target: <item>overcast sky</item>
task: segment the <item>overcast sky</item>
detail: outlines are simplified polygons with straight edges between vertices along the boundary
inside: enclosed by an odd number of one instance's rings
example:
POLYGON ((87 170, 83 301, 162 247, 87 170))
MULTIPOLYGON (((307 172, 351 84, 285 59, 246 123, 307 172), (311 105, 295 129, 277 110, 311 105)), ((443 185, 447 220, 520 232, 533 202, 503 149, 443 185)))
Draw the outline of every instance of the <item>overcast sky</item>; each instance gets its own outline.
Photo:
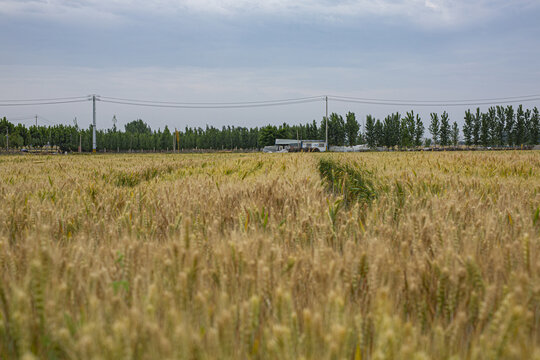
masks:
MULTIPOLYGON (((371 98, 425 100, 472 99, 540 94, 540 0, 403 0, 297 0, 34 0, 0 0, 0 100, 66 97, 93 94, 115 97, 165 101, 200 102, 255 101, 323 95, 337 95, 371 98)), ((325 110, 323 101, 316 103, 256 109, 198 110, 145 108, 97 102, 98 128, 110 127, 113 115, 117 116, 120 126, 140 117, 153 128, 215 125, 261 126, 266 124, 299 123, 321 119, 325 110)), ((36 114, 52 123, 71 123, 75 116, 84 128, 90 124, 92 112, 91 102, 78 104, 23 107, 0 107, 0 116, 23 118, 36 114)), ((366 105, 330 102, 329 111, 344 114, 353 110, 362 121, 369 112, 380 118, 394 111, 405 112, 413 107, 366 105)), ((413 109, 421 114, 427 127, 429 111, 449 111, 452 120, 462 124, 464 108, 419 108, 413 109)), ((537 101, 524 103, 528 107, 540 106, 537 101)))

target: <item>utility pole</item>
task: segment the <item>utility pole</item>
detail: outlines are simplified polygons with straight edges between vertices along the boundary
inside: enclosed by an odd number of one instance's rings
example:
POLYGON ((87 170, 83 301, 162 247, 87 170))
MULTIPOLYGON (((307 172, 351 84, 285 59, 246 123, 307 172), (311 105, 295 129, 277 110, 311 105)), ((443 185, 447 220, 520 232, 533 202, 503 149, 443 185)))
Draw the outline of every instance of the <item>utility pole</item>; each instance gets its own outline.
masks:
POLYGON ((7 126, 6 129, 6 151, 9 151, 9 126, 7 126))
POLYGON ((93 123, 92 146, 92 152, 95 153, 96 153, 96 147, 97 149, 96 142, 96 95, 92 95, 93 107, 93 123))
POLYGON ((36 127, 37 129, 38 123, 38 115, 35 115, 35 119, 36 127))
POLYGON ((329 149, 328 142, 328 120, 329 122, 328 115, 328 96, 325 96, 326 108, 326 119, 325 124, 326 122, 326 151, 330 150, 329 149))

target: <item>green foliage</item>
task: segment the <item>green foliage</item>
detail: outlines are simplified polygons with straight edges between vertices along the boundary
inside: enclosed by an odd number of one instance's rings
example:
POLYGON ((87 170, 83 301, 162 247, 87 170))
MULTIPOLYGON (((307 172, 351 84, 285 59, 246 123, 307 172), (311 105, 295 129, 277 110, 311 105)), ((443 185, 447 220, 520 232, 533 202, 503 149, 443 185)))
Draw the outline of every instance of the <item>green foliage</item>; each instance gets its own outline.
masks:
POLYGON ((422 140, 424 133, 424 125, 419 115, 417 113, 416 117, 415 134, 415 146, 419 147, 420 146, 422 145, 422 140))
POLYGON ((471 145, 473 144, 473 139, 472 135, 473 131, 473 115, 472 115, 470 110, 467 110, 464 118, 465 120, 463 128, 463 134, 466 145, 470 146, 471 145))
POLYGON ((345 130, 346 132, 347 142, 349 146, 352 146, 357 144, 359 130, 360 126, 357 120, 356 119, 355 114, 351 112, 348 112, 346 116, 345 130))
POLYGON ((446 146, 450 144, 450 134, 451 136, 450 130, 451 132, 450 126, 449 117, 446 111, 444 111, 441 116, 440 120, 440 124, 439 135, 440 143, 442 146, 446 146))
POLYGON ((137 119, 126 124, 125 127, 125 131, 129 133, 146 134, 151 134, 152 132, 150 126, 140 119, 137 119))
POLYGON ((472 136, 472 140, 474 145, 478 145, 480 144, 481 136, 482 120, 482 116, 480 110, 481 109, 477 107, 475 116, 473 116, 472 136))
MULTIPOLYGON (((218 150, 227 149, 259 149, 267 145, 275 145, 275 138, 293 138, 319 140, 325 139, 326 123, 324 117, 319 128, 316 119, 310 123, 295 125, 284 124, 277 126, 271 125, 261 128, 224 126, 220 129, 210 126, 193 128, 189 127, 179 131, 179 141, 178 146, 181 150, 202 149, 218 150)), ((516 110, 511 106, 504 106, 491 107, 483 114, 478 107, 473 115, 469 109, 465 113, 463 130, 463 139, 467 145, 497 146, 532 145, 538 144, 540 139, 540 122, 538 109, 525 109, 520 105, 516 110)), ((365 140, 359 133, 360 126, 353 112, 347 113, 345 122, 342 116, 335 113, 331 114, 328 125, 329 145, 354 145, 365 141, 370 148, 385 146, 391 148, 421 146, 424 134, 424 125, 419 115, 411 111, 403 119, 399 113, 389 115, 381 122, 370 115, 366 115, 365 140)), ((6 145, 6 132, 9 132, 9 143, 11 150, 25 147, 40 148, 47 145, 58 146, 61 151, 77 151, 80 142, 84 152, 92 151, 92 128, 82 129, 77 126, 61 125, 26 127, 20 124, 15 125, 3 116, 0 120, 0 148, 4 149, 6 145)), ((97 129, 96 133, 98 150, 117 151, 163 151, 172 150, 174 133, 166 126, 163 130, 153 131, 142 119, 127 123, 125 133, 114 128, 105 130, 97 129)), ((432 143, 444 145, 455 144, 455 128, 450 126, 447 112, 443 112, 440 118, 437 114, 432 113, 429 129, 433 138, 432 143)))
POLYGON ((523 109, 522 105, 519 105, 516 114, 516 118, 515 125, 512 132, 512 136, 514 144, 521 145, 525 143, 527 138, 526 129, 526 125, 528 114, 528 110, 526 113, 523 109))
POLYGON ((440 127, 438 115, 436 113, 432 113, 430 114, 431 118, 431 122, 429 128, 429 130, 432 136, 432 139, 434 144, 438 144, 439 140, 439 135, 440 131, 439 127, 440 127))
POLYGON ((515 144, 513 133, 514 133, 515 116, 513 107, 512 106, 508 106, 505 111, 506 124, 505 128, 507 143, 511 146, 515 144))
POLYGON ((376 142, 376 146, 381 146, 385 145, 384 142, 384 133, 385 135, 384 127, 383 123, 378 119, 377 120, 375 123, 374 130, 376 142))
POLYGON ((276 140, 274 139, 279 138, 279 134, 278 130, 275 126, 269 125, 266 126, 261 128, 259 132, 259 143, 261 147, 274 145, 276 140))
POLYGON ((371 174, 367 171, 359 168, 350 164, 341 164, 334 160, 329 158, 323 158, 319 160, 318 169, 321 176, 326 183, 329 191, 342 196, 345 205, 350 205, 355 202, 369 203, 376 198, 377 194, 374 188, 372 180, 370 178, 371 174))
POLYGON ((375 131, 375 120, 372 115, 367 115, 366 117, 365 132, 365 138, 366 142, 370 148, 375 148, 377 145, 377 135, 375 131))
POLYGON ((400 145, 403 147, 411 147, 415 145, 415 120, 414 113, 412 110, 411 112, 407 112, 406 116, 402 119, 400 131, 401 133, 401 140, 400 145))
POLYGON ((399 146, 401 143, 401 116, 398 112, 387 116, 384 120, 383 129, 383 133, 382 144, 390 148, 395 146, 399 146))
POLYGON ((539 112, 537 107, 535 107, 532 112, 531 121, 530 120, 529 140, 529 144, 534 145, 539 143, 540 141, 540 117, 539 112))
POLYGON ((455 146, 459 145, 458 144, 459 138, 459 128, 457 122, 454 122, 452 127, 451 134, 452 145, 455 146))
POLYGON ((335 113, 331 113, 329 121, 328 136, 329 145, 334 145, 341 146, 345 145, 346 135, 345 123, 341 115, 335 113))

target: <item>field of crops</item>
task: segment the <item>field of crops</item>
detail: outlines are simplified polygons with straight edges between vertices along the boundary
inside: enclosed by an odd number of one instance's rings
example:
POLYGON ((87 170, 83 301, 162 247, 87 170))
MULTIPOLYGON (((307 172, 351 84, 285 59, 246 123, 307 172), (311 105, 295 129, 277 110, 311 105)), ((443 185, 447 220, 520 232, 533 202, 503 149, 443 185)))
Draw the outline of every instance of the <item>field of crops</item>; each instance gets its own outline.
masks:
POLYGON ((0 358, 97 359, 469 359, 540 359, 540 152, 452 153, 274 154, 8 156, 0 157, 0 358))

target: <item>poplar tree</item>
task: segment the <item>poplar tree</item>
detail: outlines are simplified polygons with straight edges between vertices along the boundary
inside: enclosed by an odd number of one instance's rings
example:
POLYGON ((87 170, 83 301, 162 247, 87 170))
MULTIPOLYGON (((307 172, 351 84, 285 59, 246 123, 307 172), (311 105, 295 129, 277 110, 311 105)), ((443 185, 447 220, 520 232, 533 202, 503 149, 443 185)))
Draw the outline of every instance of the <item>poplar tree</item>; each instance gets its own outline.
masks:
POLYGON ((505 116, 504 107, 500 106, 497 106, 496 109, 495 131, 496 135, 496 145, 497 145, 501 146, 505 144, 505 116))
POLYGON ((415 140, 415 123, 414 112, 412 111, 406 113, 406 116, 402 119, 401 124, 401 147, 409 147, 414 146, 415 140))
POLYGON ((365 139, 367 143, 370 148, 375 148, 377 144, 377 142, 375 130, 375 123, 374 119, 371 115, 367 115, 366 117, 365 134, 365 139))
POLYGON ((422 140, 424 133, 424 125, 421 119, 417 113, 416 117, 415 134, 415 144, 417 147, 422 145, 422 140))
POLYGON ((487 116, 488 130, 489 142, 488 140, 489 145, 496 145, 498 141, 497 129, 497 125, 496 110, 493 106, 488 109, 487 116))
POLYGON ((459 137, 459 128, 457 122, 454 122, 452 128, 451 135, 452 143, 455 147, 456 146, 458 145, 459 137))
POLYGON ((481 113, 480 116, 481 120, 480 125, 480 138, 479 140, 481 144, 486 148, 489 144, 489 123, 488 114, 486 113, 481 113))
POLYGON ((526 134, 525 123, 525 113, 523 110, 522 104, 521 106, 520 104, 516 112, 516 120, 513 133, 514 143, 519 146, 523 144, 525 139, 526 134))
POLYGON ((473 134, 473 125, 474 119, 473 121, 473 116, 470 111, 470 109, 468 109, 465 114, 464 120, 465 120, 463 127, 463 134, 466 145, 468 146, 472 145, 473 141, 472 132, 473 134))
POLYGON ((506 137, 506 141, 508 145, 512 146, 515 144, 514 140, 514 130, 515 118, 514 111, 513 107, 510 105, 506 108, 505 112, 506 124, 505 131, 506 137))
POLYGON ((438 142, 439 136, 439 119, 437 114, 436 113, 432 113, 430 114, 431 118, 431 122, 429 128, 429 130, 432 136, 433 143, 435 146, 438 142))
POLYGON ((534 145, 538 144, 540 140, 539 138, 540 136, 540 119, 539 112, 537 107, 535 107, 532 112, 529 135, 529 144, 534 145))
POLYGON ((482 118, 480 110, 480 108, 476 108, 476 114, 473 118, 472 135, 474 145, 479 145, 480 143, 480 138, 481 126, 482 118))
POLYGON ((382 123, 379 119, 376 120, 374 128, 375 132, 376 146, 383 146, 384 144, 384 127, 382 123))
POLYGON ((360 128, 360 126, 358 122, 355 117, 355 114, 351 112, 348 112, 346 116, 346 120, 345 127, 347 138, 348 145, 351 146, 356 145, 358 137, 358 133, 360 128))
POLYGON ((449 145, 450 141, 450 125, 448 115, 446 111, 444 111, 441 116, 439 134, 441 146, 445 146, 449 145))

